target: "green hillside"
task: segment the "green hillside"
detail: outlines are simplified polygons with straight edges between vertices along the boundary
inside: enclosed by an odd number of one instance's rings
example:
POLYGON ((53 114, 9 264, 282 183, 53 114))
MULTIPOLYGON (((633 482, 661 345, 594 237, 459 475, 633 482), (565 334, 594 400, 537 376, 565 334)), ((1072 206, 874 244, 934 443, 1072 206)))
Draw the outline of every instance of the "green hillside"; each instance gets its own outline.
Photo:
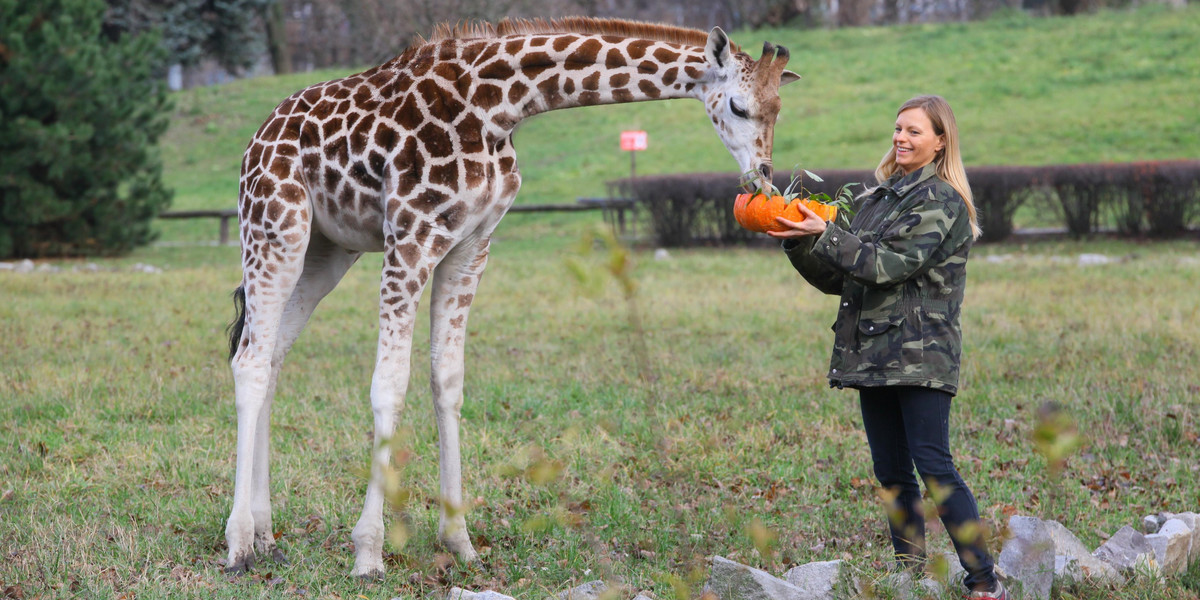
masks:
MULTIPOLYGON (((1158 6, 1072 18, 1003 17, 985 22, 832 30, 769 30, 734 32, 733 38, 756 57, 764 39, 789 47, 793 56, 789 67, 804 78, 782 90, 784 107, 776 131, 775 163, 783 170, 799 163, 810 169, 873 167, 887 147, 895 107, 917 93, 938 93, 948 98, 957 111, 967 165, 1032 164, 1200 157, 1200 6, 1174 10, 1158 6)), ((617 148, 620 130, 645 129, 651 147, 637 156, 638 174, 690 171, 736 171, 736 166, 708 124, 699 101, 678 100, 564 110, 545 114, 523 123, 516 136, 525 184, 517 203, 571 202, 576 196, 605 194, 604 181, 629 176, 630 156, 617 148)), ((175 209, 234 207, 240 154, 253 133, 278 101, 307 84, 348 74, 328 71, 249 80, 177 94, 177 115, 163 145, 167 179, 176 192, 175 209)))

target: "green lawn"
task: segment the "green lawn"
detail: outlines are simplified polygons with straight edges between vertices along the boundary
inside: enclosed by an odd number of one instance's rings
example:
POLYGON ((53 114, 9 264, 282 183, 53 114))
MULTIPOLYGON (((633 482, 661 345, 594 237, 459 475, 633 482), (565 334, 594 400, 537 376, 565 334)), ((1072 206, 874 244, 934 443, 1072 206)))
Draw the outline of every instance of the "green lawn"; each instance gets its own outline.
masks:
MULTIPOLYGON (((649 249, 633 253, 639 328, 612 280, 592 294, 571 276, 567 260, 600 219, 596 214, 510 215, 497 228, 490 265, 472 310, 463 423, 466 496, 475 499, 467 520, 486 565, 481 570, 449 563, 436 545, 437 451, 428 380, 427 326, 418 330, 413 377, 398 439, 401 485, 414 498, 392 521, 408 523, 409 540, 388 546, 389 576, 378 584, 351 580, 350 530, 361 511, 372 425, 368 395, 376 338, 379 255, 362 259, 320 308, 284 367, 273 420, 274 521, 291 565, 263 564, 251 577, 224 576, 224 524, 231 502, 236 428, 224 327, 234 312, 228 295, 241 279, 237 248, 190 244, 215 238, 216 223, 166 223, 163 243, 99 265, 116 272, 72 272, 82 262, 60 261, 64 272, 0 275, 0 590, 27 597, 423 599, 429 591, 454 585, 540 600, 586 580, 619 578, 662 599, 695 597, 704 577, 704 559, 717 554, 781 574, 792 565, 842 557, 877 579, 890 557, 854 393, 827 389, 824 379, 836 301, 807 287, 776 250, 681 249, 658 261, 649 249), (132 272, 138 261, 164 268, 162 274, 132 272)), ((964 383, 952 420, 956 460, 994 532, 1011 513, 1059 519, 1092 548, 1107 534, 1160 510, 1200 510, 1200 303, 1200 261, 1195 240, 1147 244, 1099 239, 1075 243, 1048 241, 979 246, 972 256, 966 302, 964 383), (1059 473, 1051 473, 1032 442, 1039 408, 1049 401, 1065 406, 1084 442, 1059 473), (1105 254, 1113 263, 1083 267, 1083 253, 1105 254)), ((871 166, 886 146, 893 107, 917 91, 939 91, 957 104, 972 165, 1196 157, 1200 8, 1152 9, 1087 17, 836 31, 743 33, 734 36, 752 49, 761 37, 789 45, 803 80, 785 93, 776 162, 821 168, 871 166), (902 71, 899 55, 912 56, 920 68, 902 71)), ((652 147, 637 160, 644 172, 734 169, 695 103, 650 103, 547 114, 528 123, 517 136, 527 183, 520 202, 550 202, 603 192, 603 180, 624 175, 629 160, 616 149, 617 130, 636 126, 650 131, 652 147)), ((183 93, 164 154, 179 209, 232 207, 241 148, 277 99, 327 73, 257 80, 183 93)), ((1134 580, 1121 598, 1195 599, 1200 592, 1200 570, 1182 577, 1134 580)), ((1056 598, 1100 600, 1112 591, 1083 587, 1056 591, 1056 598)), ((600 278, 600 255, 578 256, 600 278)), ((934 527, 930 542, 946 550, 947 535, 934 527)))

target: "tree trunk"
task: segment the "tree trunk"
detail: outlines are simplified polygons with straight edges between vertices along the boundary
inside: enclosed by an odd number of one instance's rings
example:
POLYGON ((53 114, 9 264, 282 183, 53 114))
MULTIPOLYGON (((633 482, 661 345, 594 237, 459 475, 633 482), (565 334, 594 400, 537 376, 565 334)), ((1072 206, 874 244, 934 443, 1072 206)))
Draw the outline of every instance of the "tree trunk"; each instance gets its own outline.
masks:
POLYGON ((291 52, 288 42, 286 18, 283 0, 277 0, 267 7, 265 18, 268 46, 273 67, 276 74, 285 74, 293 72, 293 68, 291 52))

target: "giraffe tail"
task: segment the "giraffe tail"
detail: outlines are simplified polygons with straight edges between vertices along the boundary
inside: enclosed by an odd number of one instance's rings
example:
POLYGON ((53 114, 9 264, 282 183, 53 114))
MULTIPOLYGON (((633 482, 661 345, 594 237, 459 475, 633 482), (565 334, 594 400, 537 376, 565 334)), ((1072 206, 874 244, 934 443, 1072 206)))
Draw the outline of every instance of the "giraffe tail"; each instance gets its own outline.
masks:
POLYGON ((246 299, 244 286, 240 286, 232 293, 236 314, 234 321, 229 324, 226 330, 230 337, 229 346, 229 360, 232 361, 237 351, 242 336, 246 318, 246 312, 245 303, 246 299))

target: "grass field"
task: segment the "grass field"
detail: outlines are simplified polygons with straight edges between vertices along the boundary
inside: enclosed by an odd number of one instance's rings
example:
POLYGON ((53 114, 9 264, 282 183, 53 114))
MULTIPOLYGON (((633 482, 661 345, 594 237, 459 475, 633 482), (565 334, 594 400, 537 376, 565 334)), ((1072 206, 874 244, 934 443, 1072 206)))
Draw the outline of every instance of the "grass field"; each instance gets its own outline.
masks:
MULTIPOLYGON (((379 584, 351 580, 350 530, 360 512, 372 430, 368 394, 375 347, 379 256, 364 257, 320 308, 284 368, 273 421, 274 520, 291 565, 264 564, 251 577, 224 576, 224 523, 231 501, 236 426, 223 328, 232 315, 229 293, 240 279, 237 248, 186 244, 215 237, 215 223, 164 224, 164 243, 100 265, 113 271, 42 273, 0 275, 0 590, 25 597, 170 598, 419 598, 452 585, 540 600, 585 580, 620 579, 665 599, 695 596, 707 557, 718 554, 780 574, 794 564, 844 557, 870 577, 880 577, 889 555, 854 394, 824 385, 836 301, 805 286, 778 252, 759 249, 681 249, 662 261, 646 250, 634 253, 638 328, 613 281, 592 292, 572 278, 566 262, 599 218, 595 215, 510 215, 497 230, 490 266, 472 311, 464 417, 464 458, 470 526, 486 567, 455 566, 436 545, 436 436, 428 387, 428 349, 419 342, 397 450, 401 485, 414 499, 391 519, 408 525, 409 540, 387 547, 389 575, 379 584), (160 266, 162 274, 132 272, 137 261, 160 266)), ((966 302, 964 384, 952 421, 957 462, 993 530, 1014 513, 1059 519, 1093 548, 1109 533, 1159 510, 1200 510, 1200 303, 1200 261, 1194 239, 1153 244, 1099 239, 1080 243, 1048 241, 979 246, 973 254, 966 302), (1060 473, 1052 473, 1032 442, 1039 408, 1049 401, 1065 406, 1083 440, 1060 473), (1105 254, 1110 264, 1080 265, 1084 253, 1105 254)), ((1148 10, 1068 20, 1002 20, 966 25, 736 35, 749 48, 761 37, 789 45, 804 82, 788 89, 776 158, 819 168, 872 165, 884 146, 894 104, 933 86, 957 103, 974 165, 1197 156, 1200 9, 1148 10), (909 77, 885 57, 909 51, 922 67, 909 77)), ((522 203, 602 192, 602 180, 623 175, 629 157, 580 151, 613 146, 619 128, 646 127, 653 148, 638 160, 648 173, 693 163, 697 170, 731 170, 732 164, 695 105, 649 104, 543 115, 518 133, 526 181, 522 203)), ((334 74, 309 74, 186 92, 164 153, 179 209, 232 207, 241 148, 272 104, 295 88, 334 74)), ((1200 595, 1200 570, 1181 577, 1135 580, 1115 598, 1195 599, 1200 595)), ((1110 598, 1112 591, 1083 587, 1057 590, 1057 598, 1110 598)), ((577 255, 599 278, 601 254, 577 255)), ((948 549, 946 535, 934 530, 930 543, 948 549)))

